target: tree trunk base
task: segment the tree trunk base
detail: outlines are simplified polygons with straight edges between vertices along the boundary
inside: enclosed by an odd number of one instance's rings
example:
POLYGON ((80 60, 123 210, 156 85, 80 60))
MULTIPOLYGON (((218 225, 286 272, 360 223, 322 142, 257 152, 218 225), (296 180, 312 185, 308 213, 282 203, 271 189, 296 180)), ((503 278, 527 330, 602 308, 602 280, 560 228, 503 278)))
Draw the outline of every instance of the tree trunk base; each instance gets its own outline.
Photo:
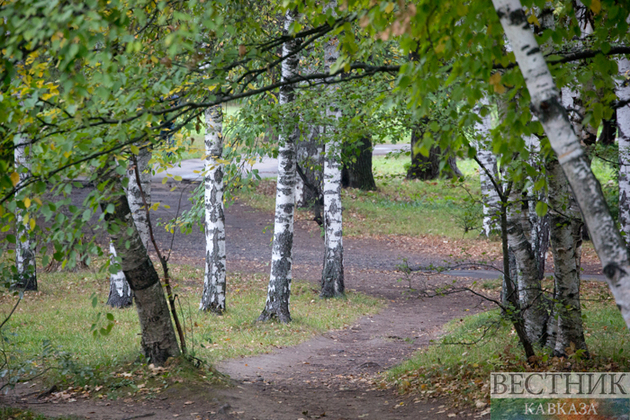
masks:
POLYGON ((106 304, 113 308, 117 308, 121 309, 126 308, 133 306, 133 294, 129 293, 123 296, 119 295, 116 290, 111 289, 106 304))
POLYGON ((13 284, 12 289, 16 290, 31 291, 37 291, 38 289, 37 280, 36 276, 20 276, 17 281, 13 284))
POLYGON ((203 305, 199 309, 204 312, 209 312, 217 315, 222 316, 224 312, 224 308, 222 307, 218 304, 214 303, 209 303, 211 304, 203 305))
POLYGON ((273 320, 277 320, 281 323, 290 323, 292 320, 290 314, 287 312, 281 311, 273 312, 265 308, 257 320, 260 322, 264 322, 273 320))

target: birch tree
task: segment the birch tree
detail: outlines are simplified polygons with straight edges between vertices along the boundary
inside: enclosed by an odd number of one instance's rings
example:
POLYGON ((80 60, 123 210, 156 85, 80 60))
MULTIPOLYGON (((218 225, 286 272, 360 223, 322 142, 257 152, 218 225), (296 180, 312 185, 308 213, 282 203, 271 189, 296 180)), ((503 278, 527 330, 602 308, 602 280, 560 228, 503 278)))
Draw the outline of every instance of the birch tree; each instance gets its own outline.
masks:
POLYGON ((122 270, 134 295, 141 331, 141 345, 144 355, 154 364, 161 365, 170 357, 179 355, 180 352, 170 314, 158 274, 149 257, 133 218, 127 197, 123 191, 121 182, 113 169, 103 169, 101 173, 105 188, 105 195, 102 201, 101 205, 112 241, 117 248, 121 263, 122 270))
POLYGON ((516 282, 518 289, 518 296, 528 338, 531 343, 535 343, 541 340, 546 329, 547 313, 543 300, 542 285, 535 253, 532 245, 525 233, 522 222, 522 206, 520 198, 520 191, 514 190, 510 196, 510 205, 508 209, 508 236, 509 246, 514 254, 516 263, 516 282))
MULTIPOLYGON (((146 249, 149 249, 150 236, 147 215, 144 207, 143 192, 148 205, 151 203, 151 171, 149 165, 151 157, 150 145, 146 145, 138 149, 138 154, 129 162, 127 172, 127 178, 128 182, 126 192, 131 212, 139 234, 146 249), (141 186, 138 185, 135 174, 135 168, 137 164, 141 186)), ((113 307, 122 308, 132 305, 133 299, 133 294, 129 286, 121 268, 119 271, 110 274, 110 290, 107 302, 108 305, 113 307)), ((117 263, 117 254, 114 243, 110 240, 109 250, 111 263, 117 263)))
MULTIPOLYGON (((340 161, 341 143, 333 131, 329 133, 325 148, 323 184, 324 208, 325 254, 322 275, 320 296, 326 298, 343 296, 345 292, 343 260, 343 236, 341 190, 341 165, 340 161)), ((339 57, 336 38, 332 38, 325 44, 324 51, 326 72, 328 73, 339 57)), ((331 103, 326 114, 334 121, 339 121, 341 117, 341 111, 336 107, 335 103, 331 103)), ((332 9, 336 6, 336 1, 331 1, 327 6, 332 9)), ((334 97, 335 87, 331 86, 329 90, 330 95, 334 97)), ((330 126, 326 128, 330 130, 330 126)))
POLYGON ((493 177, 498 180, 497 161, 496 157, 491 149, 489 136, 492 122, 490 111, 486 109, 484 114, 479 114, 481 121, 475 123, 475 130, 480 139, 476 143, 477 157, 479 161, 479 171, 483 210, 483 217, 482 232, 487 237, 497 230, 500 207, 500 201, 499 196, 490 178, 493 177))
POLYGON ((223 149, 223 137, 222 124, 223 116, 221 106, 216 106, 205 110, 206 127, 205 144, 206 151, 205 168, 205 227, 206 251, 204 285, 200 306, 201 310, 214 312, 220 314, 226 310, 226 270, 225 221, 223 199, 223 176, 224 166, 221 162, 223 149))
MULTIPOLYGON (((32 233, 33 225, 27 211, 31 200, 28 196, 21 200, 23 204, 24 208, 16 207, 15 217, 16 245, 16 258, 17 278, 14 287, 24 290, 37 290, 37 277, 35 255, 35 239, 32 233)), ((16 136, 14 143, 14 162, 15 170, 19 175, 19 182, 22 183, 27 180, 30 170, 30 166, 27 152, 21 136, 16 136)))
POLYGON ((628 251, 611 215, 603 196, 600 184, 591 171, 589 163, 564 109, 554 82, 537 42, 530 28, 524 11, 519 0, 492 0, 506 35, 514 50, 515 57, 526 83, 532 102, 532 110, 542 124, 577 200, 583 214, 596 251, 602 263, 604 272, 614 297, 626 323, 630 328, 630 264, 628 251))
MULTIPOLYGON (((285 128, 279 138, 278 171, 273 242, 270 278, 265 306, 258 320, 263 321, 275 318, 284 323, 291 322, 289 306, 292 269, 293 225, 294 221, 296 173, 296 144, 299 134, 291 116, 285 116, 285 128)), ((283 45, 282 54, 285 59, 282 64, 282 73, 281 80, 289 80, 298 74, 299 58, 297 54, 300 43, 298 39, 292 38, 285 41, 283 45)), ((279 101, 280 106, 285 105, 293 101, 295 97, 294 87, 290 85, 284 85, 280 88, 279 101)), ((286 11, 284 26, 284 35, 288 34, 290 28, 297 17, 297 12, 294 8, 286 11)))
MULTIPOLYGON (((114 273, 110 273, 110 289, 107 302, 107 305, 117 308, 123 308, 131 306, 133 303, 133 294, 130 288, 123 271, 121 267, 114 273)), ((115 267, 120 262, 113 242, 110 238, 109 249, 110 266, 115 267)))
POLYGON ((579 265, 581 249, 582 220, 577 205, 574 200, 565 176, 557 160, 552 158, 545 165, 548 176, 550 233, 551 247, 554 259, 554 278, 553 315, 549 320, 548 337, 546 345, 552 349, 555 356, 565 356, 577 350, 587 350, 583 329, 581 307, 579 295, 580 289, 579 265))
POLYGON ((618 181, 619 189, 619 222, 627 245, 630 243, 630 87, 629 83, 630 69, 630 60, 626 58, 622 58, 618 60, 618 66, 620 78, 617 82, 616 94, 619 102, 627 104, 617 109, 617 119, 618 133, 617 138, 619 154, 619 177, 618 181))

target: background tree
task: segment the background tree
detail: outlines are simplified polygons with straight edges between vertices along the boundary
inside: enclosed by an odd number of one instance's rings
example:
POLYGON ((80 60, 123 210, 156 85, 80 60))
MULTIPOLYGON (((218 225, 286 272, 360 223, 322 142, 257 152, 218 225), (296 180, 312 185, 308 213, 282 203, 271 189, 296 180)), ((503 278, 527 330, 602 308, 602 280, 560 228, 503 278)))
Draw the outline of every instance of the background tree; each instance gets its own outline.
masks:
MULTIPOLYGON (((320 296, 326 298, 343 296, 345 292, 343 258, 343 232, 341 190, 341 143, 333 127, 327 127, 328 137, 325 147, 323 189, 324 201, 324 233, 325 249, 320 296)), ((332 37, 325 46, 325 67, 330 72, 335 66, 339 57, 336 37, 332 37)), ((340 121, 342 113, 335 102, 332 99, 328 106, 326 114, 333 120, 340 121)), ((334 13, 335 1, 330 1, 326 12, 334 13)), ((331 87, 332 97, 336 88, 331 87)))
MULTIPOLYGON (((297 174, 296 167, 296 142, 299 135, 294 119, 294 115, 286 115, 283 128, 289 134, 279 135, 278 171, 273 243, 270 278, 265 306, 258 320, 263 321, 275 318, 284 323, 291 322, 289 306, 290 288, 292 277, 292 263, 293 229, 295 198, 294 193, 297 174)), ((285 58, 282 67, 282 80, 289 80, 297 74, 299 62, 298 50, 300 45, 300 39, 289 39, 284 43, 282 54, 285 58)), ((279 104, 283 105, 294 101, 294 86, 286 85, 280 89, 279 104)), ((285 14, 284 30, 287 35, 298 15, 296 10, 289 9, 285 14)))
POLYGON ((206 254, 204 282, 204 287, 200 305, 201 310, 210 311, 220 314, 226 309, 226 261, 225 236, 225 222, 223 198, 223 185, 224 187, 222 158, 223 144, 223 132, 222 128, 223 114, 221 106, 216 106, 205 111, 206 122, 205 147, 205 200, 206 216, 205 220, 206 254))
MULTIPOLYGON (((35 219, 32 219, 28 212, 31 202, 31 198, 27 196, 18 198, 18 202, 16 207, 15 224, 15 240, 16 280, 14 286, 19 289, 32 291, 37 290, 37 274, 35 256, 35 247, 36 241, 34 235, 35 219)), ((27 148, 23 142, 22 138, 17 136, 14 151, 15 158, 14 169, 16 175, 13 180, 16 184, 27 181, 30 171, 30 167, 27 148)))

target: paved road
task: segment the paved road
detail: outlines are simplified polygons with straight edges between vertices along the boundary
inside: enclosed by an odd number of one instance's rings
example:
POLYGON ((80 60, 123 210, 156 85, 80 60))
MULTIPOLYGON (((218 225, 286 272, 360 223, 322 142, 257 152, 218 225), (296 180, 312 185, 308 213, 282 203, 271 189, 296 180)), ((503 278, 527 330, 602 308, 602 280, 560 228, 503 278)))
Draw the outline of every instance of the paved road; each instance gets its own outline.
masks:
MULTIPOLYGON (((161 182, 164 177, 168 175, 173 176, 181 176, 183 180, 192 181, 201 181, 204 168, 204 161, 201 159, 189 159, 181 162, 180 166, 172 168, 167 171, 162 171, 153 176, 153 182, 161 182)), ((258 170, 258 173, 261 178, 272 178, 277 176, 277 168, 278 160, 270 157, 262 157, 258 162, 251 166, 246 166, 245 171, 251 171, 254 169, 258 170)), ((381 156, 386 155, 391 152, 396 152, 402 150, 409 150, 409 144, 383 144, 374 146, 373 156, 381 156)))

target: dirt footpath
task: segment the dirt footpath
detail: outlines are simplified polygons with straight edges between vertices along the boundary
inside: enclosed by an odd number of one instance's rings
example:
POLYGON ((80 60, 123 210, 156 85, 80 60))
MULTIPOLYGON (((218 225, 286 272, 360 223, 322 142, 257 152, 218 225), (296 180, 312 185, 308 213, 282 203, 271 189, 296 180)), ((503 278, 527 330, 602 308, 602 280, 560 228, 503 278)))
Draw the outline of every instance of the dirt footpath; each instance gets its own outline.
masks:
MULTIPOLYGON (((442 264, 446 257, 439 252, 440 246, 427 246, 421 241, 413 246, 398 247, 392 238, 344 239, 346 287, 383 299, 387 304, 379 314, 359 319, 354 325, 344 330, 332 331, 294 347, 280 349, 270 354, 225 361, 216 368, 232 377, 233 386, 224 388, 183 383, 169 389, 152 400, 123 399, 114 401, 86 400, 53 403, 36 400, 34 389, 24 386, 2 398, 2 403, 16 405, 49 415, 72 415, 92 419, 245 419, 249 420, 348 419, 422 419, 489 418, 488 413, 453 409, 440 400, 423 400, 399 396, 395 390, 379 389, 378 374, 410 357, 415 350, 428 345, 439 336, 442 326, 450 320, 488 309, 488 304, 469 294, 458 294, 421 300, 409 293, 407 283, 399 281, 402 275, 395 268, 406 257, 410 265, 442 264)), ((226 213, 228 270, 268 274, 271 238, 272 216, 237 203, 229 207, 226 213)), ((311 222, 302 220, 295 224, 294 277, 318 284, 323 256, 323 241, 311 222)), ((205 246, 204 236, 198 231, 188 236, 176 235, 173 244, 173 260, 202 266, 205 246)), ((156 216, 165 219, 177 210, 180 194, 170 192, 166 186, 155 186, 152 199, 171 205, 169 210, 160 210, 156 216)), ((436 274, 428 280, 428 285, 451 284, 454 279, 465 285, 471 280, 436 274)), ((171 242, 171 237, 158 228, 158 241, 166 249, 171 242)), ((183 207, 191 207, 184 195, 183 207)))

